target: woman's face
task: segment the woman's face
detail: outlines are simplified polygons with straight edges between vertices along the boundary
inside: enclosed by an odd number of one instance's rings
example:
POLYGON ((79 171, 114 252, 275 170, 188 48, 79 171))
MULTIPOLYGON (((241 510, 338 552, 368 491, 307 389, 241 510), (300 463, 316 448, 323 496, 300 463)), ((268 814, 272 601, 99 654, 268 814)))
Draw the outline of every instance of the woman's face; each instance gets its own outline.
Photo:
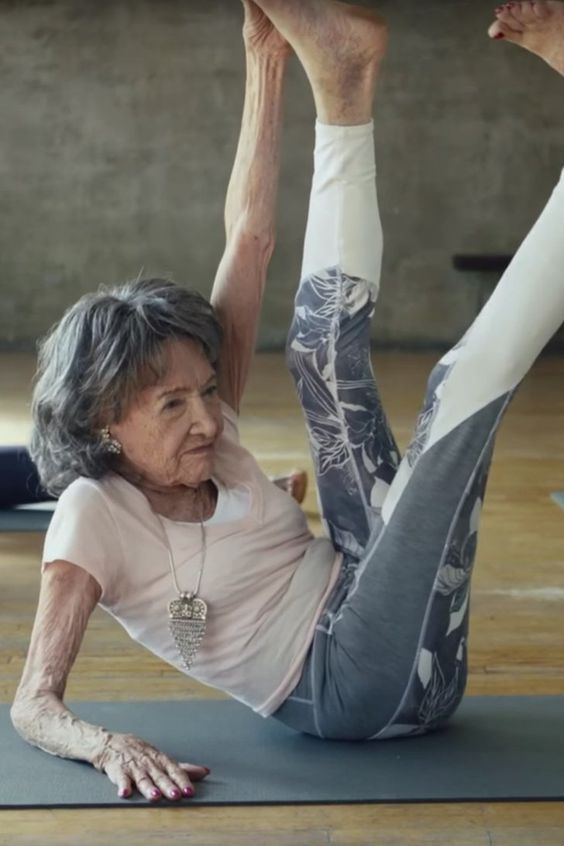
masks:
POLYGON ((119 440, 123 448, 121 458, 124 475, 135 478, 137 484, 157 490, 178 486, 196 487, 210 478, 213 472, 215 445, 224 427, 215 371, 198 343, 186 339, 167 342, 164 348, 165 374, 160 382, 141 391, 120 422, 110 426, 111 435, 119 440))

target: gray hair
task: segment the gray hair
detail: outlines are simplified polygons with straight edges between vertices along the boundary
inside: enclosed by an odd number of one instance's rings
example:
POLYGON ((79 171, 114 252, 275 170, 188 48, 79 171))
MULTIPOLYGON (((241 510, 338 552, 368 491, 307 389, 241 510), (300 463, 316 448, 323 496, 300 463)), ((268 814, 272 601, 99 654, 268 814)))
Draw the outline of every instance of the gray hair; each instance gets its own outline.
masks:
POLYGON ((187 339, 199 341, 214 368, 218 359, 222 336, 221 327, 211 305, 197 292, 182 287, 167 279, 142 279, 109 289, 103 286, 96 292, 85 295, 74 305, 38 344, 39 357, 32 402, 33 428, 29 452, 37 466, 42 485, 52 496, 59 496, 79 475, 99 479, 114 467, 115 458, 105 450, 100 437, 100 428, 120 420, 135 395, 144 388, 157 383, 164 373, 163 347, 166 342, 175 339, 187 339))

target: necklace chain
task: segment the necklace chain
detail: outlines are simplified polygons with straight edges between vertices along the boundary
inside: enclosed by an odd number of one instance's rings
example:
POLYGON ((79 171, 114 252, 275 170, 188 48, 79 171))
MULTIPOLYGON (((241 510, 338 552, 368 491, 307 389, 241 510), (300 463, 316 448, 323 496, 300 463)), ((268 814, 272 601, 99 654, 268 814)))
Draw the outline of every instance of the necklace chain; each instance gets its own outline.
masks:
POLYGON ((199 523, 201 531, 202 548, 201 557, 201 562, 195 590, 190 592, 182 591, 178 583, 172 550, 165 531, 165 539, 167 547, 170 568, 176 592, 181 596, 187 595, 196 596, 199 594, 201 580, 205 564, 207 550, 206 545, 206 536, 205 527, 203 522, 200 518, 199 523))

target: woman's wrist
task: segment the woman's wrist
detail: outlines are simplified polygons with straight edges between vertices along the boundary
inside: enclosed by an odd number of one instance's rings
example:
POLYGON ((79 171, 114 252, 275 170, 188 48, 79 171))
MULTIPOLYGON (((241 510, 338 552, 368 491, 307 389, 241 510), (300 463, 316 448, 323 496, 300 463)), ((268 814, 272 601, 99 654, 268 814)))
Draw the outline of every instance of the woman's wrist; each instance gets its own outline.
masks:
POLYGON ((245 50, 246 54, 247 64, 256 67, 275 71, 284 72, 291 54, 291 49, 269 50, 253 45, 247 45, 245 50))
POLYGON ((63 701, 50 693, 35 698, 31 701, 16 698, 12 706, 11 713, 12 724, 20 736, 27 742, 50 754, 65 758, 86 761, 95 766, 102 756, 111 735, 104 727, 89 723, 79 718, 67 708, 63 701))

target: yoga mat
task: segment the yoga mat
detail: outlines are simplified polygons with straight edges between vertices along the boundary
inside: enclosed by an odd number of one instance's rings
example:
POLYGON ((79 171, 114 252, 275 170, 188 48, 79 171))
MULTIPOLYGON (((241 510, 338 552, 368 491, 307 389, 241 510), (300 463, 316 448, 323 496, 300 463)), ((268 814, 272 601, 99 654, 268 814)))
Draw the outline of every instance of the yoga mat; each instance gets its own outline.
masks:
MULTIPOLYGON (((188 809, 190 805, 340 803, 564 800, 564 697, 468 697, 445 729, 425 736, 385 741, 346 742, 322 740, 295 732, 274 719, 263 719, 233 700, 102 702, 68 702, 70 708, 82 718, 114 730, 140 735, 177 760, 207 765, 213 771, 205 781, 196 784, 196 797, 180 801, 188 809)), ((152 805, 142 797, 118 800, 115 786, 89 764, 57 758, 31 746, 19 737, 9 722, 9 705, 0 705, 0 749, 3 773, 0 783, 0 808, 152 805)), ((178 804, 162 800, 160 804, 178 804)))
POLYGON ((564 492, 556 492, 552 494, 552 498, 554 502, 562 508, 564 509, 564 492))
POLYGON ((5 532, 39 532, 46 531, 52 518, 56 502, 46 502, 36 504, 19 506, 9 509, 0 510, 0 533, 5 532))

